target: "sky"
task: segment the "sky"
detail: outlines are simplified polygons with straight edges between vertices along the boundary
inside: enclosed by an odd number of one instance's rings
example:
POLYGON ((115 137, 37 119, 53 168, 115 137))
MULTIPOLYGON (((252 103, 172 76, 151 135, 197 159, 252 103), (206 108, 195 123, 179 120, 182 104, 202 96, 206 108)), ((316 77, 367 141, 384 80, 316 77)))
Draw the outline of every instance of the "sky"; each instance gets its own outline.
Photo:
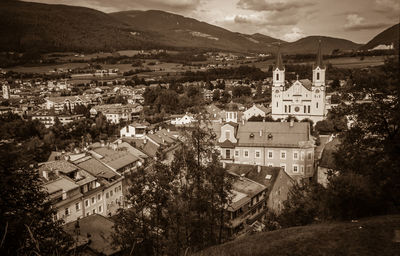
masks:
POLYGON ((366 43, 376 35, 385 29, 399 22, 400 8, 400 0, 28 0, 28 1, 53 4, 63 4, 88 7, 108 13, 113 12, 131 10, 161 10, 179 14, 222 27, 235 32, 250 34, 259 33, 288 41, 295 41, 305 36, 316 35, 329 36, 343 38, 359 43, 366 43))

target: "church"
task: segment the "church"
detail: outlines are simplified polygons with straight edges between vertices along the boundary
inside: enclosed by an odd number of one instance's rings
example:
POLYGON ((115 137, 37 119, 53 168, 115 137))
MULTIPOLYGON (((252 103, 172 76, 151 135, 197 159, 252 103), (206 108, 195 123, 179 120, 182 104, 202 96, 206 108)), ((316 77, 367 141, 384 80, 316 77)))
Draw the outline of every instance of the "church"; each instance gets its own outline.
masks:
POLYGON ((296 117, 298 120, 309 119, 315 123, 324 119, 326 112, 326 99, 325 95, 326 91, 325 82, 325 74, 326 68, 322 61, 321 44, 319 43, 318 51, 317 55, 316 62, 313 68, 313 75, 311 84, 308 79, 302 80, 297 79, 287 90, 285 86, 285 69, 280 51, 278 52, 276 62, 273 68, 272 103, 271 101, 272 117, 274 119, 284 119, 290 116, 296 117))

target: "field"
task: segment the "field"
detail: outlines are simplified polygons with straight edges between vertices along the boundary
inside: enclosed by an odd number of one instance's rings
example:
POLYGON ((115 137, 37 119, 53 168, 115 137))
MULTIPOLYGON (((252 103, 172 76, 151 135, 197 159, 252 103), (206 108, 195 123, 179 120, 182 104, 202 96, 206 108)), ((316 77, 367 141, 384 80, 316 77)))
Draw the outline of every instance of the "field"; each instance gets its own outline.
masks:
POLYGON ((37 66, 18 66, 4 69, 4 70, 9 71, 11 70, 16 72, 27 73, 44 73, 48 74, 55 70, 56 69, 61 69, 59 68, 66 69, 71 69, 81 67, 86 67, 88 63, 66 63, 64 64, 45 65, 37 66))
POLYGON ((310 256, 317 255, 356 255, 371 256, 375 255, 386 256, 391 256, 400 255, 400 215, 393 215, 389 216, 381 216, 359 220, 358 222, 337 222, 284 229, 271 232, 264 232, 237 239, 222 245, 210 248, 192 255, 201 256, 223 256, 228 255, 239 256, 251 256, 272 255, 276 256, 291 255, 306 255, 310 256))

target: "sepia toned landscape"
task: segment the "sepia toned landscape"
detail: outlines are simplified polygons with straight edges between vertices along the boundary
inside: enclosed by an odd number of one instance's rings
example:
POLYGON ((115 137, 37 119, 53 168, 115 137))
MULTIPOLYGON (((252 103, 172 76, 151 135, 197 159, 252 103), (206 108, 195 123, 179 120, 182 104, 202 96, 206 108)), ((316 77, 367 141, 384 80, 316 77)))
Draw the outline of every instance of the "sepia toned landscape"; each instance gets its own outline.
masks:
POLYGON ((400 2, 394 0, 315 1, 283 0, 30 0, 2 0, 0 4, 0 216, 0 255, 250 255, 400 255, 400 150, 399 61, 400 2))

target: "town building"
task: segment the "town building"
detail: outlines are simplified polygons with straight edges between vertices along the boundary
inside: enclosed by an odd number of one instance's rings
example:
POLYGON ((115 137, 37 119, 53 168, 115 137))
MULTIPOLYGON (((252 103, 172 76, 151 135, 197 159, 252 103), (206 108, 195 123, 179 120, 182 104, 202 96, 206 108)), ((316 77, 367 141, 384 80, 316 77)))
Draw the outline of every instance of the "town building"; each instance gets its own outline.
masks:
POLYGON ((90 115, 93 117, 97 115, 97 114, 101 112, 106 118, 106 120, 110 122, 115 124, 119 124, 121 120, 128 122, 132 120, 136 116, 138 116, 143 109, 142 105, 136 104, 129 104, 125 105, 119 104, 106 104, 104 105, 99 105, 95 106, 90 109, 90 115))
POLYGON ((172 115, 171 118, 171 124, 177 126, 188 126, 192 124, 196 121, 194 117, 192 115, 188 114, 183 114, 185 115, 172 115))
POLYGON ((258 105, 254 104, 254 105, 243 112, 243 115, 245 120, 249 120, 252 117, 258 117, 256 116, 266 117, 271 111, 267 109, 267 108, 262 105, 258 105))
POLYGON ((134 122, 134 123, 124 126, 120 131, 120 137, 123 138, 140 138, 146 135, 146 129, 148 128, 149 124, 150 123, 144 122, 145 123, 134 122))
POLYGON ((315 123, 324 119, 327 111, 325 93, 326 95, 325 76, 326 68, 322 61, 321 45, 319 45, 316 62, 313 69, 312 83, 308 83, 307 81, 298 79, 288 88, 286 88, 285 73, 285 69, 280 51, 278 53, 276 62, 273 71, 272 100, 271 104, 272 110, 272 119, 284 119, 290 116, 295 116, 298 120, 309 119, 315 123))
POLYGON ((217 145, 221 154, 221 161, 228 163, 234 163, 278 167, 282 167, 292 178, 297 180, 305 178, 312 178, 314 171, 314 141, 310 133, 310 124, 307 122, 294 122, 293 120, 289 122, 246 122, 236 123, 232 122, 224 123, 213 123, 212 127, 217 136, 217 145))
POLYGON ((2 87, 3 99, 10 99, 10 87, 7 82, 3 84, 2 87))

